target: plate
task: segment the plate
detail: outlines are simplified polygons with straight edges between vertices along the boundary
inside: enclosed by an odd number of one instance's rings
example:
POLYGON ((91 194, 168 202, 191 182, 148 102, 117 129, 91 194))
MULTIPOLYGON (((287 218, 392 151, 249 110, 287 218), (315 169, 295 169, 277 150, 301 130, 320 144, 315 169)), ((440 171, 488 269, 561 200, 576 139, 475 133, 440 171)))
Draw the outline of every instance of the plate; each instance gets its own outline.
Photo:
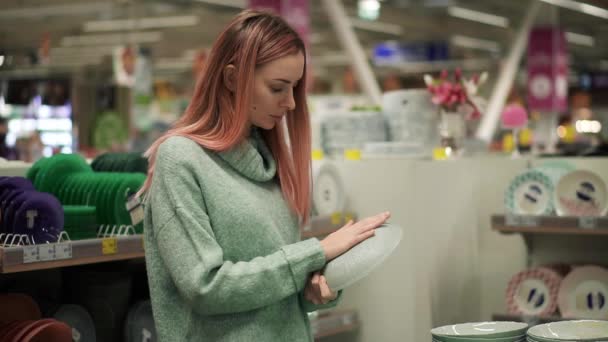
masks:
POLYGON ((567 275, 562 282, 558 296, 558 306, 563 317, 598 319, 608 319, 608 270, 598 266, 584 266, 576 268, 567 275))
POLYGON ((314 161, 313 170, 313 208, 317 215, 330 215, 337 212, 342 212, 345 210, 346 202, 346 195, 344 186, 337 170, 333 165, 325 161, 314 161))
POLYGON ((72 336, 75 341, 89 341, 94 342, 96 341, 95 328, 92 318, 86 309, 79 305, 67 304, 60 307, 58 311, 54 314, 54 318, 59 321, 66 323, 71 327, 72 336))
POLYGON ((375 229, 375 235, 363 241, 341 255, 327 263, 323 273, 326 279, 328 285, 333 292, 343 289, 349 286, 368 275, 373 269, 382 263, 397 247, 402 237, 402 228, 393 224, 385 224, 375 229))
POLYGON ((567 174, 560 179, 555 190, 554 199, 557 214, 561 216, 604 216, 608 211, 608 204, 607 197, 608 191, 605 182, 595 173, 585 170, 577 170, 567 174))
POLYGON ((553 270, 541 267, 523 271, 518 273, 512 277, 507 287, 506 298, 508 313, 515 314, 536 315, 547 316, 554 314, 557 309, 557 299, 562 278, 562 276, 553 270))
POLYGON ((155 327, 150 301, 144 301, 136 304, 129 310, 124 328, 125 332, 125 342, 131 342, 148 341, 152 342, 158 340, 155 327))
POLYGON ((608 321, 584 320, 576 320, 574 321, 566 321, 554 322, 535 326, 529 329, 527 334, 534 339, 540 341, 598 341, 598 339, 608 339, 608 321))
POLYGON ((445 337, 474 338, 511 338, 516 341, 525 333, 528 328, 528 324, 517 322, 475 322, 473 323, 468 323, 449 325, 432 329, 431 333, 435 339, 439 339, 441 341, 448 341, 441 338, 445 337))
POLYGON ((551 179, 541 171, 533 169, 522 173, 516 176, 511 182, 505 193, 505 204, 508 211, 514 214, 523 215, 547 215, 553 213, 553 194, 554 188, 551 179))

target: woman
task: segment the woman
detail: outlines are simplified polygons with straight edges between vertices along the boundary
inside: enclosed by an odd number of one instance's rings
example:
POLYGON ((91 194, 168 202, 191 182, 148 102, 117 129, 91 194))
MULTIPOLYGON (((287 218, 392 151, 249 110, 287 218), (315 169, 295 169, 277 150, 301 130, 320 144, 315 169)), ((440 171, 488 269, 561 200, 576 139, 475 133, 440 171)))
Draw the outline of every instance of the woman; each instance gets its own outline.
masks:
POLYGON ((184 114, 167 134, 154 143, 148 152, 150 162, 149 175, 142 192, 146 192, 145 238, 147 268, 157 332, 161 341, 312 341, 306 312, 335 305, 338 295, 330 291, 324 278, 319 272, 327 262, 373 235, 374 229, 386 221, 389 215, 385 213, 355 223, 351 222, 321 241, 314 238, 300 242, 300 226, 307 221, 310 207, 310 127, 305 98, 305 47, 298 35, 279 17, 264 12, 244 11, 233 19, 214 44, 197 84, 191 103, 184 114))

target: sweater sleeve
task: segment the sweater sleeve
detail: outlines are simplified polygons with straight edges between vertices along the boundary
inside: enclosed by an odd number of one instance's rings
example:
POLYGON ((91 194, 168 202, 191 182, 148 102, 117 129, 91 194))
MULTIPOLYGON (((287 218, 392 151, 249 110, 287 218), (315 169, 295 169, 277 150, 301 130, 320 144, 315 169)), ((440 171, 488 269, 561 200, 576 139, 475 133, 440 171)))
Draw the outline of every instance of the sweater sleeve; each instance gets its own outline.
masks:
POLYGON ((187 162, 158 153, 153 184, 149 194, 155 239, 162 259, 175 285, 180 293, 191 305, 196 312, 206 315, 242 312, 262 307, 296 294, 302 290, 309 273, 322 268, 325 263, 325 256, 319 241, 315 238, 284 246, 272 254, 254 258, 248 261, 236 262, 224 260, 222 248, 215 239, 212 227, 204 206, 200 188, 187 162))

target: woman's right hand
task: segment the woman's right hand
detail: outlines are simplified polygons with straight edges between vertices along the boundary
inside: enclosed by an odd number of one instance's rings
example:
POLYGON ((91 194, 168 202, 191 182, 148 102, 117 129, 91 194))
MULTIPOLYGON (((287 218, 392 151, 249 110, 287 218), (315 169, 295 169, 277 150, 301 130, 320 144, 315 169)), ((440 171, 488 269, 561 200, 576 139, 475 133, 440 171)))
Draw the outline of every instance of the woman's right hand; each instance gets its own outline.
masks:
POLYGON ((320 242, 325 253, 326 259, 327 262, 335 258, 344 253, 359 243, 373 236, 375 232, 375 229, 385 223, 390 216, 388 211, 362 220, 355 223, 351 220, 343 227, 330 234, 320 242))

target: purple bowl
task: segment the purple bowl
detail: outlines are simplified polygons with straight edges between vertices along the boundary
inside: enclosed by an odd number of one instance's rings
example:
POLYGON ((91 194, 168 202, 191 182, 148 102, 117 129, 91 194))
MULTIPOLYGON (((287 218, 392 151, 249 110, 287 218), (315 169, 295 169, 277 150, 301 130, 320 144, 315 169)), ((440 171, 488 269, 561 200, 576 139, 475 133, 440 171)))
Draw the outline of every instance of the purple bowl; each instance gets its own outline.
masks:
POLYGON ((57 241, 60 233, 63 231, 64 219, 63 209, 59 200, 50 194, 41 192, 28 192, 22 204, 16 210, 12 220, 15 233, 20 234, 26 234, 32 237, 36 244, 47 243, 52 243, 57 241))

